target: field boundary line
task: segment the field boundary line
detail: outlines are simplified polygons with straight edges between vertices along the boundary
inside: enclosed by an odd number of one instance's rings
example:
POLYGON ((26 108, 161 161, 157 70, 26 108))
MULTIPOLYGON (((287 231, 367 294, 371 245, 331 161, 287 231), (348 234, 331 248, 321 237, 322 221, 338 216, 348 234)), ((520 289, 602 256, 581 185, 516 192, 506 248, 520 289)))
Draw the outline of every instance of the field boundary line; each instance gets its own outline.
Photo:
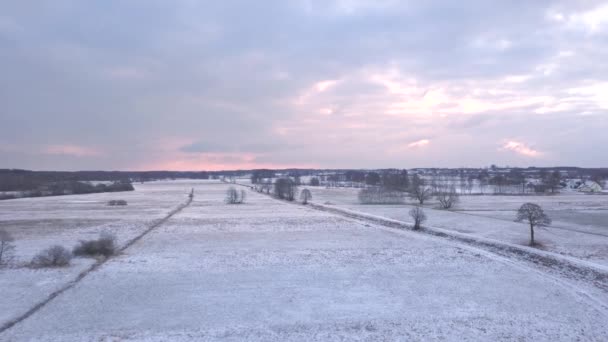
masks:
MULTIPOLYGON (((108 261, 114 258, 113 256, 101 259, 95 262, 90 266, 78 274, 76 278, 50 294, 43 300, 32 307, 24 313, 8 321, 0 326, 0 334, 28 318, 40 310, 57 297, 75 286, 80 282, 89 274, 98 269, 108 261)), ((117 251, 116 255, 118 255, 130 247, 149 233, 163 224, 175 215, 187 207, 192 203, 193 198, 189 197, 187 201, 179 205, 163 217, 154 221, 142 232, 133 238, 129 240, 117 251)))

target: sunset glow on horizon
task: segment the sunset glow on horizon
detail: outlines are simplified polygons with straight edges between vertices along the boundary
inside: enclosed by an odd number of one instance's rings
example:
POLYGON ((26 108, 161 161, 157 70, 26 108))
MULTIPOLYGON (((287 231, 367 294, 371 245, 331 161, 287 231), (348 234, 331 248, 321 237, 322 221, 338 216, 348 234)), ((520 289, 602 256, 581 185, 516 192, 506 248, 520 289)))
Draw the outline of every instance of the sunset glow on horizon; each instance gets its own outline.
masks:
POLYGON ((602 42, 608 32, 607 5, 594 1, 582 3, 555 1, 527 3, 524 12, 515 2, 467 2, 446 12, 444 2, 404 3, 392 1, 273 1, 261 3, 133 2, 100 2, 93 5, 71 0, 62 2, 40 1, 35 12, 22 1, 5 4, 0 15, 0 47, 3 53, 0 129, 0 155, 3 168, 82 170, 87 169, 130 169, 203 170, 300 167, 345 168, 484 166, 495 164, 517 166, 575 165, 592 167, 608 164, 607 155, 594 147, 608 144, 608 88, 606 80, 608 49, 602 42))

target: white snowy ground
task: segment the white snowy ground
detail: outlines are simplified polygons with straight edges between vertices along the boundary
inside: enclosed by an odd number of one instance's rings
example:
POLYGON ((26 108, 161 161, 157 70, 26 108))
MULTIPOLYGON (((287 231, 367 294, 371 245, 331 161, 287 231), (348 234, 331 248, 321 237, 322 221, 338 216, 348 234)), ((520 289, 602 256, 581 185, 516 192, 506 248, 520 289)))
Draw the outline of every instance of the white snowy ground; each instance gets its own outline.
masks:
POLYGON ((165 216, 172 208, 185 201, 192 184, 186 180, 175 182, 154 182, 135 185, 137 191, 127 192, 17 199, 0 201, 0 228, 8 231, 15 239, 15 259, 9 268, 0 268, 0 326, 25 312, 31 307, 73 279, 81 272, 93 264, 95 260, 84 258, 74 258, 70 267, 49 269, 32 269, 25 266, 37 253, 57 243, 71 250, 80 240, 97 238, 100 232, 107 231, 115 234, 120 245, 134 237, 147 228, 150 223, 165 216), (126 207, 110 207, 105 204, 112 199, 123 199, 129 201, 126 207))
POLYGON ((441 238, 370 225, 296 205, 283 203, 250 191, 248 202, 242 205, 227 205, 222 202, 227 184, 200 183, 193 204, 97 270, 27 319, 0 335, 1 341, 179 341, 183 340, 242 341, 325 341, 466 340, 608 341, 607 313, 597 302, 607 302, 605 297, 590 299, 564 281, 480 251, 451 243, 441 238))
MULTIPOLYGON (((436 202, 432 200, 425 204, 425 210, 428 218, 427 225, 516 244, 527 245, 529 240, 529 228, 526 224, 513 222, 517 208, 526 202, 539 203, 554 220, 550 227, 536 229, 536 240, 542 244, 539 248, 545 250, 579 258, 602 265, 608 265, 608 197, 601 195, 588 195, 573 193, 550 196, 461 196, 461 201, 451 210, 439 210, 436 202)), ((360 205, 357 199, 358 189, 340 188, 309 187, 313 196, 313 202, 389 218, 407 222, 413 222, 409 216, 410 205, 360 205)), ((409 204, 414 203, 408 199, 409 204)))

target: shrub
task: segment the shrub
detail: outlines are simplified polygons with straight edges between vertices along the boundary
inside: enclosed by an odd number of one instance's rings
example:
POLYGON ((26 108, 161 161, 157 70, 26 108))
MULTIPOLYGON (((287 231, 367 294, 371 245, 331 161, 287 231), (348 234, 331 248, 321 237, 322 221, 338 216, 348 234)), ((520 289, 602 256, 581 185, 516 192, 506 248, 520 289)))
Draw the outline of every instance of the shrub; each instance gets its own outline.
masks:
POLYGON ((69 265, 72 257, 72 255, 67 249, 59 245, 55 245, 41 252, 33 258, 31 263, 33 267, 61 267, 69 265))
POLYGON ((74 247, 73 254, 77 256, 103 256, 108 257, 112 255, 116 252, 116 239, 115 235, 108 233, 101 233, 99 239, 85 241, 81 240, 78 245, 74 247))
POLYGON ((125 206, 127 205, 127 201, 123 200, 111 200, 106 204, 109 206, 125 206))
POLYGON ((404 202, 405 198, 405 194, 400 191, 377 187, 372 187, 370 188, 365 188, 360 190, 358 194, 358 198, 361 204, 400 204, 404 202))
POLYGON ((226 191, 226 195, 225 202, 229 204, 240 204, 244 203, 246 197, 246 193, 244 190, 238 191, 233 187, 231 187, 226 191))
POLYGON ((450 209, 455 204, 459 201, 459 196, 455 189, 455 187, 451 187, 450 189, 443 189, 437 193, 436 197, 440 204, 440 208, 445 209, 450 209))

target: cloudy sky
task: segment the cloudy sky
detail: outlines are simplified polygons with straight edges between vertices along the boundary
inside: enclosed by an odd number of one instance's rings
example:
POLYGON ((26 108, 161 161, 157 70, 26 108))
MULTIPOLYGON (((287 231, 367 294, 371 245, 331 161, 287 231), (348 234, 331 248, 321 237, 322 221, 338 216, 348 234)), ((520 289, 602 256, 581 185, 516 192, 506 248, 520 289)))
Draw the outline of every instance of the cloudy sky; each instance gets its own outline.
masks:
POLYGON ((284 167, 352 168, 514 165, 553 165, 608 166, 608 4, 604 1, 551 1, 547 0, 469 1, 294 0, 256 1, 120 1, 42 0, 38 1, 5 1, 0 4, 0 168, 55 169, 185 170, 284 167))

